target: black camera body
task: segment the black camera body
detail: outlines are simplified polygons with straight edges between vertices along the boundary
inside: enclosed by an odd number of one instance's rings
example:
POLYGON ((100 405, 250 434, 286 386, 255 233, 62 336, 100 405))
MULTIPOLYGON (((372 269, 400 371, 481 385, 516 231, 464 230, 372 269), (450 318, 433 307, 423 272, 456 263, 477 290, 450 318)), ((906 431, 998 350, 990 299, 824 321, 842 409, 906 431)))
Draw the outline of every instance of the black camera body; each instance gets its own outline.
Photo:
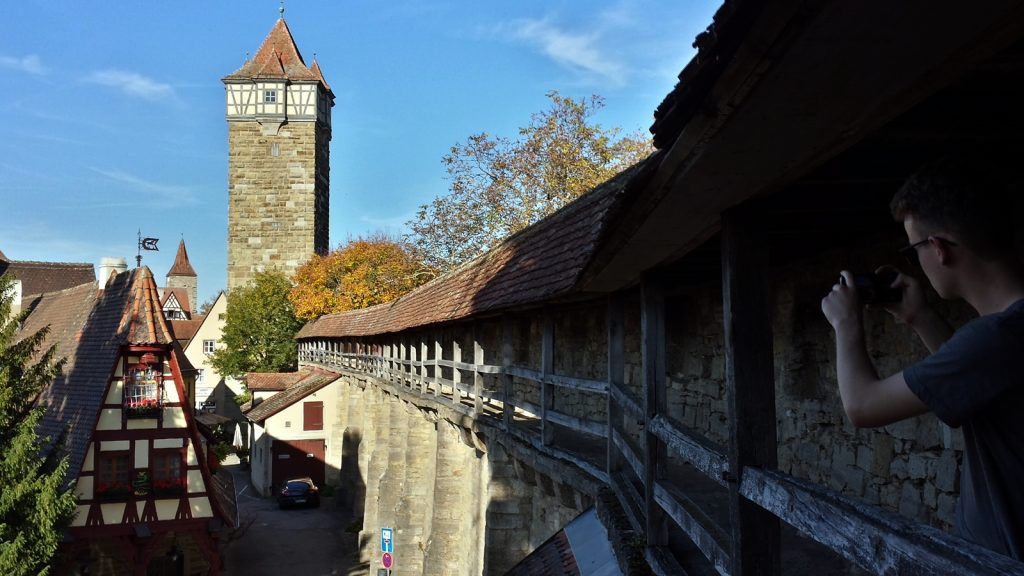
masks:
POLYGON ((854 284, 857 289, 862 301, 866 304, 879 304, 899 302, 902 298, 902 289, 890 287, 897 277, 897 272, 888 272, 861 274, 854 274, 854 284))

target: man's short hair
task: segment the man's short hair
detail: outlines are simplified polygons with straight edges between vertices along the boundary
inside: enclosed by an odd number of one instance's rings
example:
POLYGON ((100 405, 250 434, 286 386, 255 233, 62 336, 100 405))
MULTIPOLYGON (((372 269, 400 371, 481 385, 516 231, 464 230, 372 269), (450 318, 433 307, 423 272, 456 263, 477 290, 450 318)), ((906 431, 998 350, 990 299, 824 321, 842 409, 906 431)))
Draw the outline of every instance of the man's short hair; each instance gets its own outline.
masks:
POLYGON ((986 259, 1010 257, 1016 253, 1014 227, 1013 223, 1018 214, 1006 163, 997 161, 992 155, 973 153, 958 155, 947 155, 926 164, 909 178, 894 196, 890 206, 894 218, 901 221, 911 216, 930 234, 944 231, 950 233, 971 250, 986 259))

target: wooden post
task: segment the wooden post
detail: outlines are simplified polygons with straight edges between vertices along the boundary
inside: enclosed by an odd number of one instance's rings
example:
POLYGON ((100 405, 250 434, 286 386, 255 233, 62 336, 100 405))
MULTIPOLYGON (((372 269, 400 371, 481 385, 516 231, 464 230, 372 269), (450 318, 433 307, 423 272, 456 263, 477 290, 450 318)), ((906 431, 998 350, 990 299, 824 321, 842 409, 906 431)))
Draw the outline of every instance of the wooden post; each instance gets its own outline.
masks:
POLYGON ((607 425, 606 442, 607 446, 606 469, 610 479, 617 472, 621 465, 621 457, 613 441, 615 429, 621 425, 622 412, 615 401, 611 391, 612 387, 623 388, 625 379, 625 360, 624 305, 621 293, 616 293, 609 296, 606 315, 608 350, 608 358, 607 374, 609 389, 607 396, 607 425))
POLYGON ((510 430, 514 423, 514 378, 509 372, 513 364, 514 355, 513 340, 513 322, 511 316, 505 315, 502 319, 502 364, 503 372, 502 376, 503 392, 503 422, 506 431, 510 430))
POLYGON ((756 215, 742 208, 735 208, 722 214, 722 233, 723 313, 725 348, 726 401, 730 436, 730 507, 732 534, 732 574, 736 576, 759 575, 775 575, 780 573, 780 539, 778 518, 740 495, 738 490, 744 467, 773 468, 777 466, 773 352, 768 255, 765 238, 756 215))
POLYGON ((483 375, 480 371, 480 366, 484 365, 484 349, 481 342, 481 334, 482 330, 479 323, 475 323, 473 331, 474 333, 474 351, 473 355, 474 371, 473 391, 474 399, 474 416, 479 418, 483 412, 483 375))
POLYGON ((433 361, 434 371, 434 396, 440 396, 442 392, 442 386, 441 382, 442 378, 442 371, 439 363, 443 356, 443 346, 440 333, 435 334, 434 349, 434 357, 433 361))
POLYGON ((664 292, 661 280, 646 274, 641 281, 641 343, 645 420, 644 445, 644 473, 646 532, 648 546, 663 546, 668 544, 666 515, 655 499, 655 482, 664 477, 667 463, 667 451, 665 445, 651 430, 651 423, 659 413, 665 412, 666 398, 665 338, 664 317, 664 292))
POLYGON ((420 350, 419 355, 420 369, 419 374, 420 392, 425 395, 427 391, 427 377, 426 373, 427 367, 426 363, 428 351, 428 347, 425 339, 421 333, 420 340, 420 350))
MULTIPOLYGON (((452 399, 454 403, 459 403, 461 399, 462 394, 459 388, 461 381, 461 370, 453 365, 452 372, 452 399)), ((463 361, 461 343, 457 335, 452 341, 452 359, 453 363, 460 363, 463 361)))
POLYGON ((547 411, 554 408, 554 393, 553 386, 549 381, 549 377, 553 372, 554 340, 554 325, 553 318, 550 312, 546 311, 541 315, 542 321, 542 360, 540 390, 541 422, 541 439, 543 445, 551 445, 554 439, 554 425, 548 420, 547 411))

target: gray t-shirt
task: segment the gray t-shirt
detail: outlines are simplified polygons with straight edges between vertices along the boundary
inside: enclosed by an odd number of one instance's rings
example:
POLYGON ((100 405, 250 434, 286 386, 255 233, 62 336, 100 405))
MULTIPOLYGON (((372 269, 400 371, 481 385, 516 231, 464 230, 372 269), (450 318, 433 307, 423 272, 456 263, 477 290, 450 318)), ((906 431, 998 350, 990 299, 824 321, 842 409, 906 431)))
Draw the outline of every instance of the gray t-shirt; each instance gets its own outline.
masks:
POLYGON ((963 326, 934 354, 905 370, 903 374, 911 390, 948 426, 963 427, 965 446, 961 477, 961 492, 957 510, 956 530, 962 537, 1017 559, 1024 559, 1024 300, 1020 300, 1003 312, 980 317, 963 326))

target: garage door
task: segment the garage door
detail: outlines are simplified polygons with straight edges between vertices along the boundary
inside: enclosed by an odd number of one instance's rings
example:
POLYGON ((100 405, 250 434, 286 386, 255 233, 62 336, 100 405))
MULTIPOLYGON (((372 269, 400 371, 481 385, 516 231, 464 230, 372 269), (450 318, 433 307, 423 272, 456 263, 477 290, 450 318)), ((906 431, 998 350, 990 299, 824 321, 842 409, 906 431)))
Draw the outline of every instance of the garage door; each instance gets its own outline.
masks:
POLYGON ((272 448, 273 459, 272 482, 278 486, 283 482, 292 478, 308 476, 319 486, 323 486, 325 478, 325 443, 324 439, 302 440, 281 440, 275 439, 272 448))

